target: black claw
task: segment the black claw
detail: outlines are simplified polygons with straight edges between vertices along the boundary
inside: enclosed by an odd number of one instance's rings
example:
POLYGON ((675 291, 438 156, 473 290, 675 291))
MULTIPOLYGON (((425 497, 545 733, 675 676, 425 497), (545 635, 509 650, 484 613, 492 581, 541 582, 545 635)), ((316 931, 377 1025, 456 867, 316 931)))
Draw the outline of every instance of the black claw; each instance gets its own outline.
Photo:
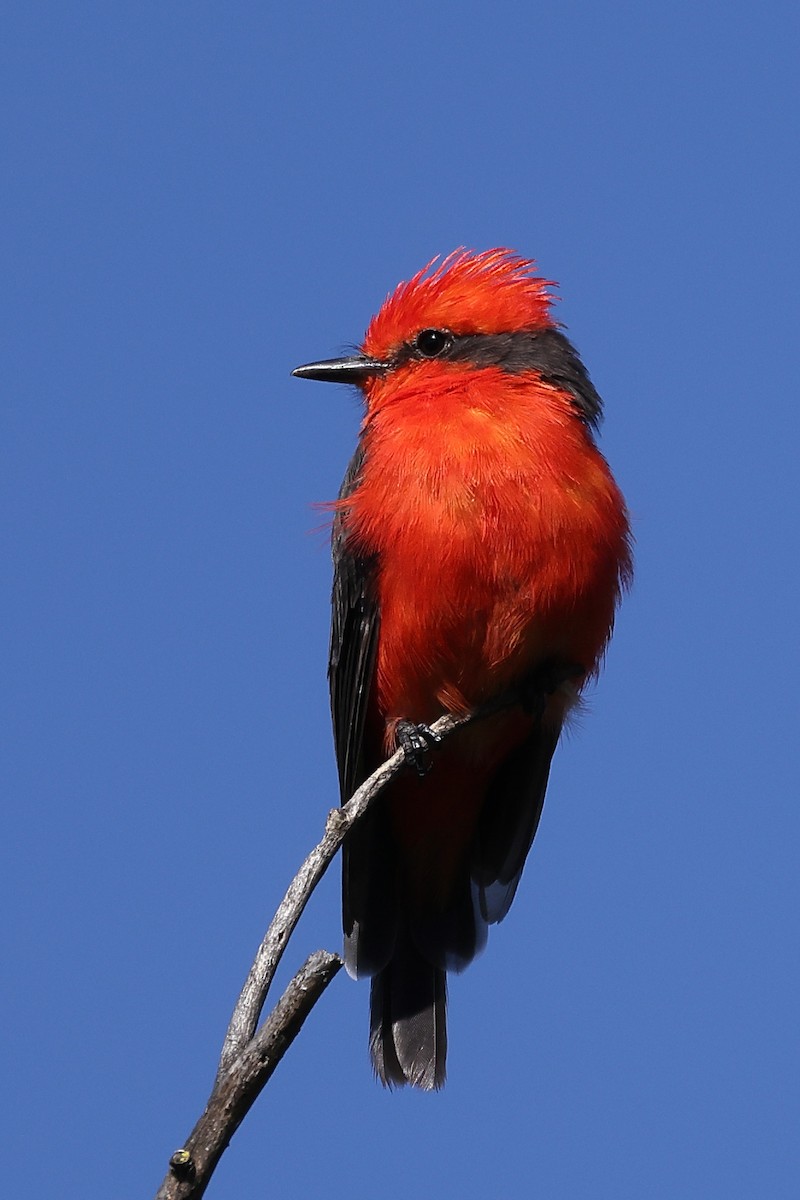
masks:
POLYGON ((431 769, 432 765, 430 753, 432 746, 440 744, 443 738, 424 723, 417 724, 407 720, 400 720, 396 727, 396 736, 398 744, 402 748, 407 764, 415 769, 418 776, 422 779, 431 769))

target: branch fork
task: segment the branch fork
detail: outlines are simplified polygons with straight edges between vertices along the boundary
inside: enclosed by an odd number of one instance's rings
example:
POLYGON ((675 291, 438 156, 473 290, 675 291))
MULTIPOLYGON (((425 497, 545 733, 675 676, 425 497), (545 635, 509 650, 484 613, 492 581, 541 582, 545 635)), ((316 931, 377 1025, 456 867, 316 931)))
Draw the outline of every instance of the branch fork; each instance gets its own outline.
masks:
MULTIPOLYGON (((204 1193, 217 1164, 232 1137, 302 1027, 304 1020, 343 965, 338 955, 322 949, 312 953, 287 986, 274 1008, 259 1027, 260 1017, 282 955, 311 895, 350 831, 406 765, 406 752, 399 748, 358 789, 346 804, 328 812, 323 837, 308 855, 287 890, 263 938, 234 1009, 223 1044, 216 1079, 204 1111, 184 1144, 170 1156, 168 1173, 156 1195, 156 1200, 198 1200, 204 1193)), ((436 742, 443 741, 461 729, 506 709, 526 704, 536 683, 544 697, 583 673, 580 668, 565 666, 539 673, 535 680, 516 687, 463 716, 442 715, 428 730, 436 742)))

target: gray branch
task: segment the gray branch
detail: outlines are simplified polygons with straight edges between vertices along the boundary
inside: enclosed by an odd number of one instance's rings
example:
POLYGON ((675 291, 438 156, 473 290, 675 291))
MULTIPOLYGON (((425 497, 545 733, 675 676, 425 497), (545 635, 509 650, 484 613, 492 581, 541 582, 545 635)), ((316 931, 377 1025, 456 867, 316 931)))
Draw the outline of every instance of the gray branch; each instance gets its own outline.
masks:
POLYGON ((301 1028, 308 1014, 342 964, 338 956, 325 951, 315 951, 296 974, 256 1035, 226 1073, 217 1079, 205 1109, 184 1145, 171 1156, 169 1170, 156 1196, 156 1200, 196 1200, 203 1195, 219 1160, 234 1134, 301 1028))
MULTIPOLYGON (((218 1073, 207 1105, 185 1144, 171 1156, 169 1169, 155 1200, 200 1200, 223 1152, 304 1023, 306 1017, 343 964, 336 954, 320 950, 311 955, 289 984, 259 1029, 258 1023, 279 962, 308 900, 354 824, 360 820, 406 763, 404 753, 399 749, 361 785, 344 807, 329 812, 323 837, 309 854, 289 886, 262 941, 233 1012, 222 1049, 218 1073)), ((579 668, 565 667, 545 673, 538 682, 532 681, 524 688, 514 688, 463 717, 444 715, 430 729, 442 741, 459 729, 511 707, 536 694, 542 698, 569 679, 583 673, 579 668)))

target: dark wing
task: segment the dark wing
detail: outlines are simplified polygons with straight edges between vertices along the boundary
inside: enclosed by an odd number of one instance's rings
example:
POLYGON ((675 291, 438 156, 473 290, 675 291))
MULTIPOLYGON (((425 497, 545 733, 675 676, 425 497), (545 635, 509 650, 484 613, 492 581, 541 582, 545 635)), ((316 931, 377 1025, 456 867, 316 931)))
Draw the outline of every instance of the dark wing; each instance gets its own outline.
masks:
MULTIPOLYGON (((378 604, 374 594, 375 561, 355 555, 348 547, 343 515, 338 511, 333 524, 332 549, 334 572, 332 599, 332 620, 328 672, 334 737, 339 773, 342 803, 349 798, 376 763, 367 770, 364 765, 364 738, 366 715, 373 681, 379 622, 378 604)), ((363 462, 363 449, 359 446, 348 467, 339 495, 340 500, 346 499, 357 485, 363 462)))
POLYGON ((560 733, 560 727, 551 728, 537 722, 533 732, 500 766, 492 779, 479 819, 471 864, 471 876, 477 892, 478 909, 483 920, 491 924, 502 921, 511 905, 541 816, 552 758, 560 733))
MULTIPOLYGON (((334 567, 329 675, 333 727, 343 804, 382 761, 381 726, 373 715, 374 727, 370 729, 370 702, 372 697, 379 626, 379 613, 375 585, 377 561, 354 553, 348 545, 343 515, 338 512, 334 522, 332 543, 334 567)), ((386 805, 379 802, 351 832, 343 848, 343 919, 346 969, 353 975, 372 975, 390 960, 397 926, 394 855, 386 805)), ((359 446, 347 470, 339 496, 343 500, 356 488, 363 463, 363 449, 359 446)))

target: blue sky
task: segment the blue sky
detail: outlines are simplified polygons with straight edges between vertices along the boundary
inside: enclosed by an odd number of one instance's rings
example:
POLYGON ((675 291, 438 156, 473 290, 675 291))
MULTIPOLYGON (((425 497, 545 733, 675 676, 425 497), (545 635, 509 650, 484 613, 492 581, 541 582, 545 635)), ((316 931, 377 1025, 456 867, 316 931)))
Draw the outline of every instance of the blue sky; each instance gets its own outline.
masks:
MULTIPOLYGON (((525 1196, 622 1200, 796 1195, 798 1171, 797 581, 797 6, 788 4, 468 4, 216 5, 26 4, 8 16, 0 53, 7 164, 0 210, 3 249, 2 565, 4 831, 1 858, 6 1194, 147 1197, 204 1104, 230 1010, 268 917, 336 798, 325 680, 330 565, 315 503, 334 496, 359 425, 352 393, 290 380, 291 367, 356 342, 387 291, 438 252, 505 245, 533 258, 562 288, 559 312, 607 404, 602 444, 630 501, 637 542, 637 577, 586 720, 558 752, 541 830, 514 907, 477 964, 452 983, 450 1079, 442 1095, 384 1094, 372 1080, 366 1052, 367 988, 338 977, 225 1155, 209 1197, 525 1196)), ((338 878, 333 871, 313 901, 288 957, 287 972, 318 946, 339 948, 338 878)))

